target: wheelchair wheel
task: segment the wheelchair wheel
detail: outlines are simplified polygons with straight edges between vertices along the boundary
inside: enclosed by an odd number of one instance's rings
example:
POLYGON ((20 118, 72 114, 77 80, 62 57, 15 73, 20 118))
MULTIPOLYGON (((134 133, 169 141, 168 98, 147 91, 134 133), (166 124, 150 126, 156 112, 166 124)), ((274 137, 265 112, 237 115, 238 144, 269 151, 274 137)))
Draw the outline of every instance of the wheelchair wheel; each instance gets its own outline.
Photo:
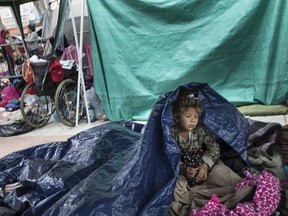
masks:
MULTIPOLYGON (((69 79, 65 79, 67 80, 62 81, 58 87, 57 88, 55 96, 55 109, 58 117, 61 122, 65 125, 70 127, 74 127, 76 123, 76 118, 77 96, 77 84, 75 80, 69 79)), ((79 110, 78 117, 78 121, 82 118, 83 112, 83 107, 82 94, 80 94, 79 110)))
POLYGON ((53 112, 53 99, 49 96, 39 96, 35 94, 35 83, 29 83, 24 89, 21 95, 20 104, 21 112, 26 122, 31 126, 35 128, 39 128, 47 124, 47 123, 50 119, 51 115, 53 112))

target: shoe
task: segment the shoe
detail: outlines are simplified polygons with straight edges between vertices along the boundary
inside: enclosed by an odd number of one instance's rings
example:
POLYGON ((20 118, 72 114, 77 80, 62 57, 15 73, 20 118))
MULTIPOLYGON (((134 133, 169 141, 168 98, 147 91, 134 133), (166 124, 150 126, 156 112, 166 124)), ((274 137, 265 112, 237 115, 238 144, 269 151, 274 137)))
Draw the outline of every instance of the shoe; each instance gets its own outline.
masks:
POLYGON ((277 166, 276 160, 275 162, 265 151, 258 149, 257 148, 256 155, 256 156, 262 160, 263 161, 263 165, 269 168, 272 168, 277 166))
POLYGON ((248 151, 248 160, 249 160, 251 165, 254 166, 258 166, 262 164, 263 164, 263 160, 260 159, 257 155, 250 151, 248 151))

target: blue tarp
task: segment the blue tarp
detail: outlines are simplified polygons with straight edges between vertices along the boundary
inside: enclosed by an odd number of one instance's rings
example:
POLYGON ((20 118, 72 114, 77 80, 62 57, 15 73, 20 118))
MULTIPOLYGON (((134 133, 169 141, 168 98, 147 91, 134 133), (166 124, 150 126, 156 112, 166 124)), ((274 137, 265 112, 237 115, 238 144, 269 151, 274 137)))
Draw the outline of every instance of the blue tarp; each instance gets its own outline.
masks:
POLYGON ((9 154, 0 160, 0 185, 2 190, 7 183, 21 182, 24 187, 16 189, 5 196, 4 202, 11 208, 20 212, 25 216, 38 215, 62 215, 122 215, 132 216, 137 215, 166 215, 173 198, 173 192, 178 172, 178 164, 180 157, 180 151, 170 135, 170 129, 173 123, 171 112, 171 106, 180 92, 186 89, 197 89, 199 93, 199 99, 204 109, 203 121, 214 134, 232 146, 246 161, 246 153, 245 148, 248 136, 248 121, 238 112, 236 108, 215 92, 206 83, 191 83, 179 87, 175 90, 160 97, 155 104, 146 125, 144 134, 140 133, 144 125, 131 122, 112 122, 83 131, 64 142, 57 142, 40 145, 24 150, 9 154))

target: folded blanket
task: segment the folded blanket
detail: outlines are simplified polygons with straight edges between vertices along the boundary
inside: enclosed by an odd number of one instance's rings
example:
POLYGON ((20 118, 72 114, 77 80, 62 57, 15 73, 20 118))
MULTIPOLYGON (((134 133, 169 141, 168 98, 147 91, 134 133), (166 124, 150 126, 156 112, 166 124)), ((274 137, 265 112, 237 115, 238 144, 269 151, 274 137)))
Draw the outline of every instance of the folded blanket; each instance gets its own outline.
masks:
POLYGON ((250 150, 257 147, 264 151, 268 151, 269 152, 272 146, 279 141, 279 135, 281 131, 282 127, 281 124, 274 122, 263 122, 250 119, 248 119, 249 125, 249 135, 248 140, 247 149, 250 150))

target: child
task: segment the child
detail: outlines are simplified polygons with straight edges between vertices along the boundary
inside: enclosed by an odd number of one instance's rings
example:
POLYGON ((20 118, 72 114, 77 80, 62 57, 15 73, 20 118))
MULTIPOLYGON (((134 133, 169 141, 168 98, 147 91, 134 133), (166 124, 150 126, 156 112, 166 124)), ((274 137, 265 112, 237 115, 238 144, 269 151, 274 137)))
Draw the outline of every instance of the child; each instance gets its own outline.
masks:
POLYGON ((29 24, 27 27, 28 34, 26 38, 25 37, 25 41, 29 42, 27 44, 31 56, 35 55, 39 57, 39 46, 38 35, 36 31, 36 28, 34 24, 29 24))
POLYGON ((214 138, 203 125, 199 124, 199 121, 202 110, 199 103, 198 99, 194 98, 194 94, 188 94, 178 100, 173 108, 174 125, 172 129, 172 134, 182 153, 181 158, 182 163, 181 165, 180 172, 185 174, 191 187, 197 184, 201 184, 207 178, 209 171, 213 168, 214 164, 217 164, 220 156, 220 149, 219 145, 214 138))
POLYGON ((181 152, 181 158, 179 174, 174 191, 174 198, 168 215, 188 215, 191 210, 203 207, 211 198, 215 194, 220 197, 221 203, 230 209, 234 207, 237 203, 242 201, 251 195, 252 187, 246 187, 236 191, 235 185, 243 179, 227 166, 220 160, 220 147, 213 136, 204 125, 201 124, 200 119, 202 110, 198 98, 192 93, 188 91, 179 96, 172 108, 174 123, 171 129, 171 134, 179 148, 181 152))

